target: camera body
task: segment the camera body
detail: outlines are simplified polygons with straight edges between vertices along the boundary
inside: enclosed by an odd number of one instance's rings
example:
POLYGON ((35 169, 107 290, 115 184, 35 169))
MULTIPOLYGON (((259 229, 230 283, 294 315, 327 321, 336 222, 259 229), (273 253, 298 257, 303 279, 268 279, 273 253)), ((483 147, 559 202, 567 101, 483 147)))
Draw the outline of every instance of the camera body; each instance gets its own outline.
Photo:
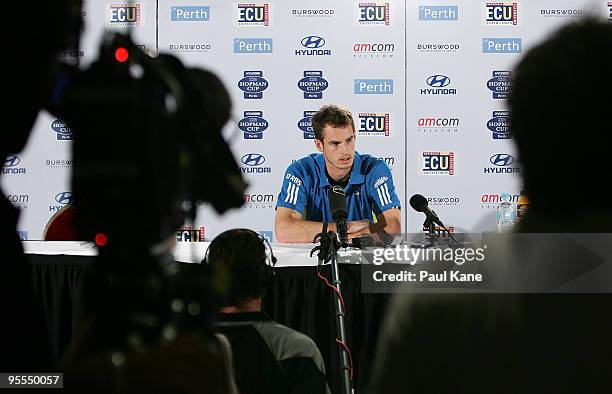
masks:
POLYGON ((148 56, 131 41, 130 37, 115 33, 106 37, 101 46, 99 59, 86 70, 65 69, 54 92, 53 112, 62 117, 75 133, 73 148, 74 170, 72 180, 73 201, 77 209, 76 229, 81 239, 92 240, 99 234, 104 234, 108 240, 108 248, 117 247, 141 257, 146 250, 172 236, 185 220, 195 216, 196 201, 207 201, 220 213, 242 204, 246 185, 240 173, 239 168, 221 134, 221 129, 229 118, 231 107, 229 95, 217 77, 205 70, 185 68, 178 59, 170 55, 148 56))

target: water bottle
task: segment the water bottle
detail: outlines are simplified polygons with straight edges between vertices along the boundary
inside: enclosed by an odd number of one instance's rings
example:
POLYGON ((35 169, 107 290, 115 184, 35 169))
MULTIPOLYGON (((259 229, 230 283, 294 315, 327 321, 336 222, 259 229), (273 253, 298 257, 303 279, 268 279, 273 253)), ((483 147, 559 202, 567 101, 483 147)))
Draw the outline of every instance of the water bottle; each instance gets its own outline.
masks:
POLYGON ((518 199, 517 208, 517 215, 516 222, 519 223, 522 219, 523 215, 524 216, 528 209, 529 204, 529 200, 524 189, 525 188, 522 188, 518 199))
POLYGON ((501 196, 500 201, 497 212, 497 228, 498 232, 510 232, 516 220, 516 212, 512 204, 512 197, 507 193, 503 193, 501 196))

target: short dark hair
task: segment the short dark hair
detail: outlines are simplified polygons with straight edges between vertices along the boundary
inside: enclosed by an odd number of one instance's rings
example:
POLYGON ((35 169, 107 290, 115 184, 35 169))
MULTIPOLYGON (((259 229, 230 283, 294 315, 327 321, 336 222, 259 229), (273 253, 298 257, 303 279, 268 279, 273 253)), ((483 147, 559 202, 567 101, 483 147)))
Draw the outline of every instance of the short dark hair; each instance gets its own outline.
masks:
POLYGON ((233 229, 224 232, 215 237, 208 248, 206 262, 215 268, 221 268, 228 274, 229 290, 229 299, 226 305, 237 305, 242 302, 262 297, 269 283, 269 278, 266 249, 263 238, 253 231, 248 229, 233 229))
POLYGON ((605 115, 610 112, 609 90, 606 84, 612 74, 612 24, 591 18, 587 18, 561 28, 546 40, 529 51, 520 62, 513 73, 513 83, 509 100, 511 130, 516 144, 526 193, 529 197, 531 208, 545 215, 565 215, 574 214, 579 210, 609 210, 606 204, 570 204, 568 191, 594 195, 600 191, 604 170, 610 166, 610 150, 612 146, 612 126, 605 115))
POLYGON ((351 113, 348 108, 331 104, 322 106, 312 117, 312 126, 314 130, 315 138, 323 143, 323 128, 328 125, 335 127, 351 125, 354 133, 355 129, 354 121, 351 113))

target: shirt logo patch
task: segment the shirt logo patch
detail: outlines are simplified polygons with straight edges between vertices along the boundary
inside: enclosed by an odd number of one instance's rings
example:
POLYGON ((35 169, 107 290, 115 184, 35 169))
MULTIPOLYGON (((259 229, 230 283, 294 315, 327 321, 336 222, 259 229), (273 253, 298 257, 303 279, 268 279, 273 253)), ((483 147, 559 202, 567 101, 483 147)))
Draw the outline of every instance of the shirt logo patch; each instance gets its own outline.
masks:
POLYGON ((377 188, 387 181, 388 179, 388 177, 384 176, 379 178, 374 182, 374 187, 377 188))
POLYGON ((388 204, 391 204, 391 197, 388 188, 387 184, 386 182, 376 188, 381 205, 384 206, 388 204))
POLYGON ((299 192, 300 186, 297 185, 293 183, 289 182, 288 184, 287 191, 287 195, 284 201, 291 204, 296 204, 297 202, 297 197, 299 192))

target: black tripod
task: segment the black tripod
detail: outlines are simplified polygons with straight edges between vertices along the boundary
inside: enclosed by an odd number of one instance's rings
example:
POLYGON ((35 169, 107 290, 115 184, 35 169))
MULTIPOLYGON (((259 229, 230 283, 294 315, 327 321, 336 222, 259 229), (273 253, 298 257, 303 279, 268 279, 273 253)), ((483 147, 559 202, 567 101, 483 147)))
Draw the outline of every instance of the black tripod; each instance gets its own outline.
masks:
POLYGON ((318 250, 318 269, 320 270, 322 265, 331 261, 332 280, 332 284, 327 284, 334 289, 335 297, 335 304, 336 328, 337 336, 336 341, 339 346, 340 365, 342 388, 342 394, 352 394, 351 373, 351 366, 349 363, 349 355, 348 346, 346 340, 344 320, 345 309, 341 296, 339 272, 337 260, 338 255, 337 252, 341 247, 347 247, 340 240, 337 233, 331 231, 325 232, 327 226, 325 226, 322 233, 317 234, 314 239, 314 243, 318 240, 320 244, 311 250, 310 257, 318 250))

